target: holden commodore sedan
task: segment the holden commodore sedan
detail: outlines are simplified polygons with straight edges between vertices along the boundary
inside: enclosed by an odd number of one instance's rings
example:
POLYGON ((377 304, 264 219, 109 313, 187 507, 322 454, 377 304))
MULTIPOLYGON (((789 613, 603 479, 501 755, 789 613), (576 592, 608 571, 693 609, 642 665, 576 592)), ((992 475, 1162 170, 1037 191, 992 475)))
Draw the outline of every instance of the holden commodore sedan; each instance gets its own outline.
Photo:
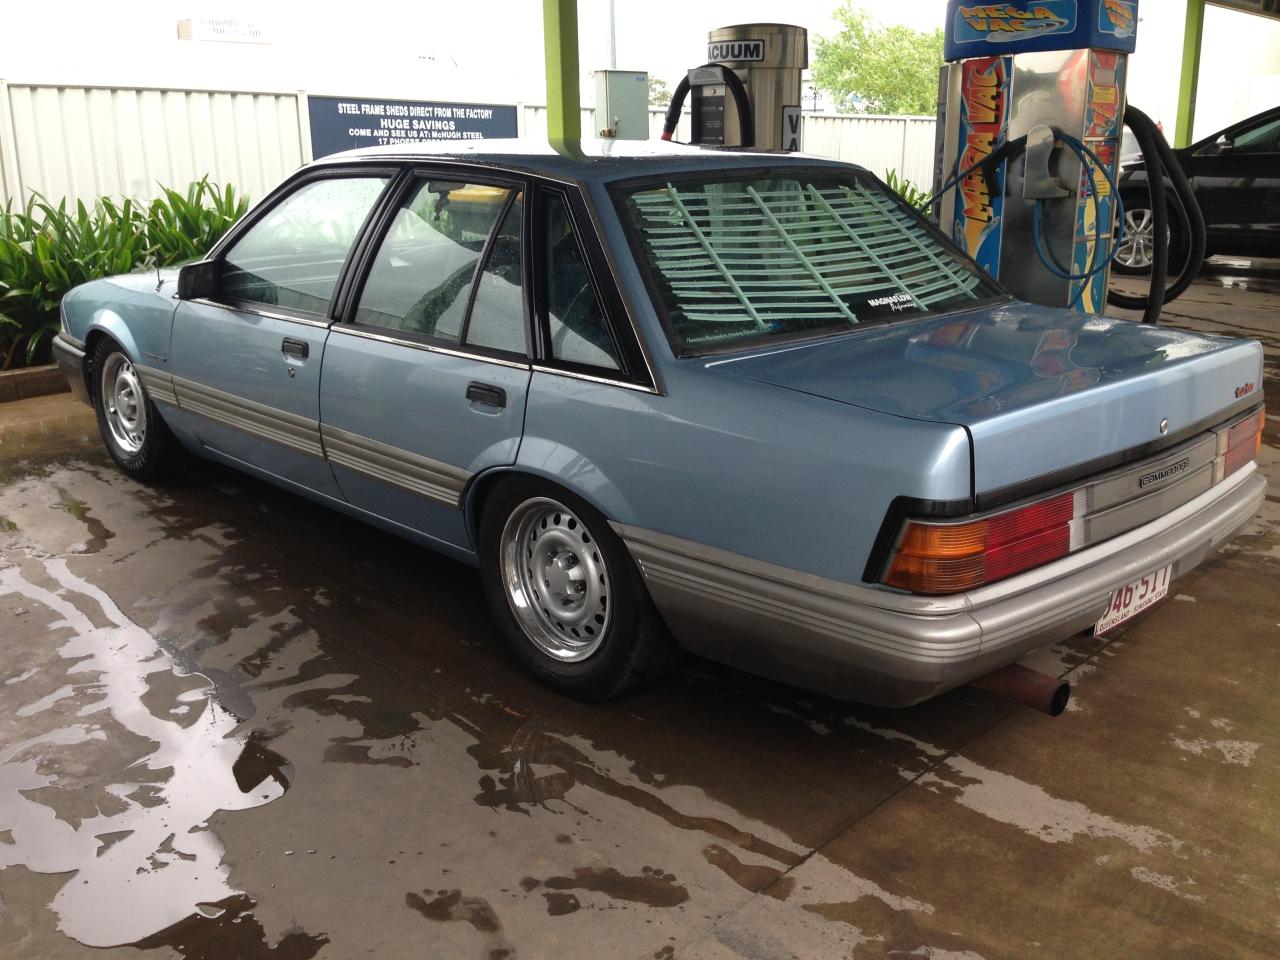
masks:
POLYGON ((396 146, 338 155, 305 167, 254 208, 210 253, 175 274, 139 274, 91 282, 66 296, 56 354, 75 391, 95 406, 107 451, 129 477, 158 478, 184 447, 478 566, 494 619, 516 657, 545 683, 584 699, 613 696, 664 671, 682 649, 854 701, 906 706, 981 676, 1080 630, 1107 630, 1149 606, 1256 512, 1266 486, 1254 463, 1262 431, 1260 345, 1031 306, 1012 298, 866 170, 815 158, 611 143, 550 149, 490 141, 477 144, 396 146))

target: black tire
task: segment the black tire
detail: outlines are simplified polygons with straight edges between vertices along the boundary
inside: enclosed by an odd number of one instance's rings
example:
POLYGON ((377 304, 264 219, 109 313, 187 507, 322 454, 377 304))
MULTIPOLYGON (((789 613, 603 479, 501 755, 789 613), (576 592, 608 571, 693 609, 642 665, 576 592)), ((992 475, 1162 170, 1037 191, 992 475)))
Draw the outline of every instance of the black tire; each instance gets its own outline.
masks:
POLYGON ((479 552, 483 585, 492 616, 512 653, 531 674, 556 690, 581 700, 598 701, 613 698, 652 680, 671 669, 679 658, 679 648, 662 622, 630 554, 599 511, 566 490, 535 478, 515 478, 503 481, 485 500, 479 524, 479 552), (569 663, 546 652, 538 640, 538 612, 526 610, 524 622, 517 614, 511 592, 520 586, 508 587, 503 544, 524 544, 507 529, 534 510, 555 510, 546 503, 562 505, 569 510, 568 518, 581 521, 574 534, 583 538, 607 575, 608 617, 599 635, 592 634, 593 649, 581 659, 569 663))
POLYGON ((114 399, 104 387, 104 373, 122 362, 132 368, 132 361, 117 343, 104 337, 97 342, 90 358, 90 383, 100 433, 110 456, 125 474, 137 481, 152 481, 168 476, 180 460, 181 448, 140 382, 136 383, 137 408, 143 412, 141 437, 136 449, 131 449, 116 436, 109 421, 113 418, 114 399))

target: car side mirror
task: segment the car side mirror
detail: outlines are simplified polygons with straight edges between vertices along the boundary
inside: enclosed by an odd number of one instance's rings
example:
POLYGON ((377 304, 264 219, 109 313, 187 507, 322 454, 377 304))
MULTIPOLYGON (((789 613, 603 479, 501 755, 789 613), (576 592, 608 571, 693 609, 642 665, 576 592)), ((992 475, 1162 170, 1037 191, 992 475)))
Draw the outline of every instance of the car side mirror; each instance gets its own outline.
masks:
POLYGON ((212 298, 216 294, 217 278, 217 260, 204 260, 184 264, 179 271, 177 285, 177 297, 181 300, 191 300, 212 298))
POLYGON ((1219 155, 1229 153, 1234 150, 1234 144, 1227 136, 1223 135, 1216 140, 1214 144, 1214 152, 1219 155))

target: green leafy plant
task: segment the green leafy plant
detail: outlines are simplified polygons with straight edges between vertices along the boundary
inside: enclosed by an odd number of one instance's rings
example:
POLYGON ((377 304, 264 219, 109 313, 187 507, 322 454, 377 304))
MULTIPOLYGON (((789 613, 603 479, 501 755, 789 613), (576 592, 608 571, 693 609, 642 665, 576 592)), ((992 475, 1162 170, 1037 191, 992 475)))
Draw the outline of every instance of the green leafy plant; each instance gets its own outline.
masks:
POLYGON ((163 266, 201 257, 249 207, 247 197, 237 195, 230 185, 221 188, 209 182, 207 177, 192 183, 184 194, 169 188, 163 189, 161 197, 153 200, 147 209, 145 219, 145 235, 148 254, 154 263, 163 266))
POLYGON ((927 215, 930 207, 931 195, 918 187, 911 181, 898 175, 895 170, 890 169, 885 172, 884 180, 887 186, 901 197, 910 206, 927 215))
POLYGON ((46 358, 49 344, 59 328, 58 308, 63 294, 83 282, 147 267, 167 266, 202 255, 247 210, 248 201, 231 187, 220 187, 203 178, 191 184, 184 193, 164 188, 160 197, 144 206, 130 199, 99 198, 91 207, 79 200, 71 208, 64 199, 55 206, 36 193, 18 209, 8 206, 0 214, 0 370, 38 362, 46 358))

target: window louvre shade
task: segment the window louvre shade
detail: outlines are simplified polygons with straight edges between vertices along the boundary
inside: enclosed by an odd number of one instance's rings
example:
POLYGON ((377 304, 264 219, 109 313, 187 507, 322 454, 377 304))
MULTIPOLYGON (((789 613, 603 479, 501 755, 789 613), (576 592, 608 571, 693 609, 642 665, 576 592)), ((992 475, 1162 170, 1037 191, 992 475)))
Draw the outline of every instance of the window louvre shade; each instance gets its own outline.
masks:
POLYGON ((686 346, 712 346, 733 340, 882 321, 893 314, 949 309, 990 296, 995 292, 976 270, 926 230, 879 186, 860 178, 838 182, 786 178, 765 180, 667 183, 630 194, 631 217, 656 275, 674 330, 686 346))

